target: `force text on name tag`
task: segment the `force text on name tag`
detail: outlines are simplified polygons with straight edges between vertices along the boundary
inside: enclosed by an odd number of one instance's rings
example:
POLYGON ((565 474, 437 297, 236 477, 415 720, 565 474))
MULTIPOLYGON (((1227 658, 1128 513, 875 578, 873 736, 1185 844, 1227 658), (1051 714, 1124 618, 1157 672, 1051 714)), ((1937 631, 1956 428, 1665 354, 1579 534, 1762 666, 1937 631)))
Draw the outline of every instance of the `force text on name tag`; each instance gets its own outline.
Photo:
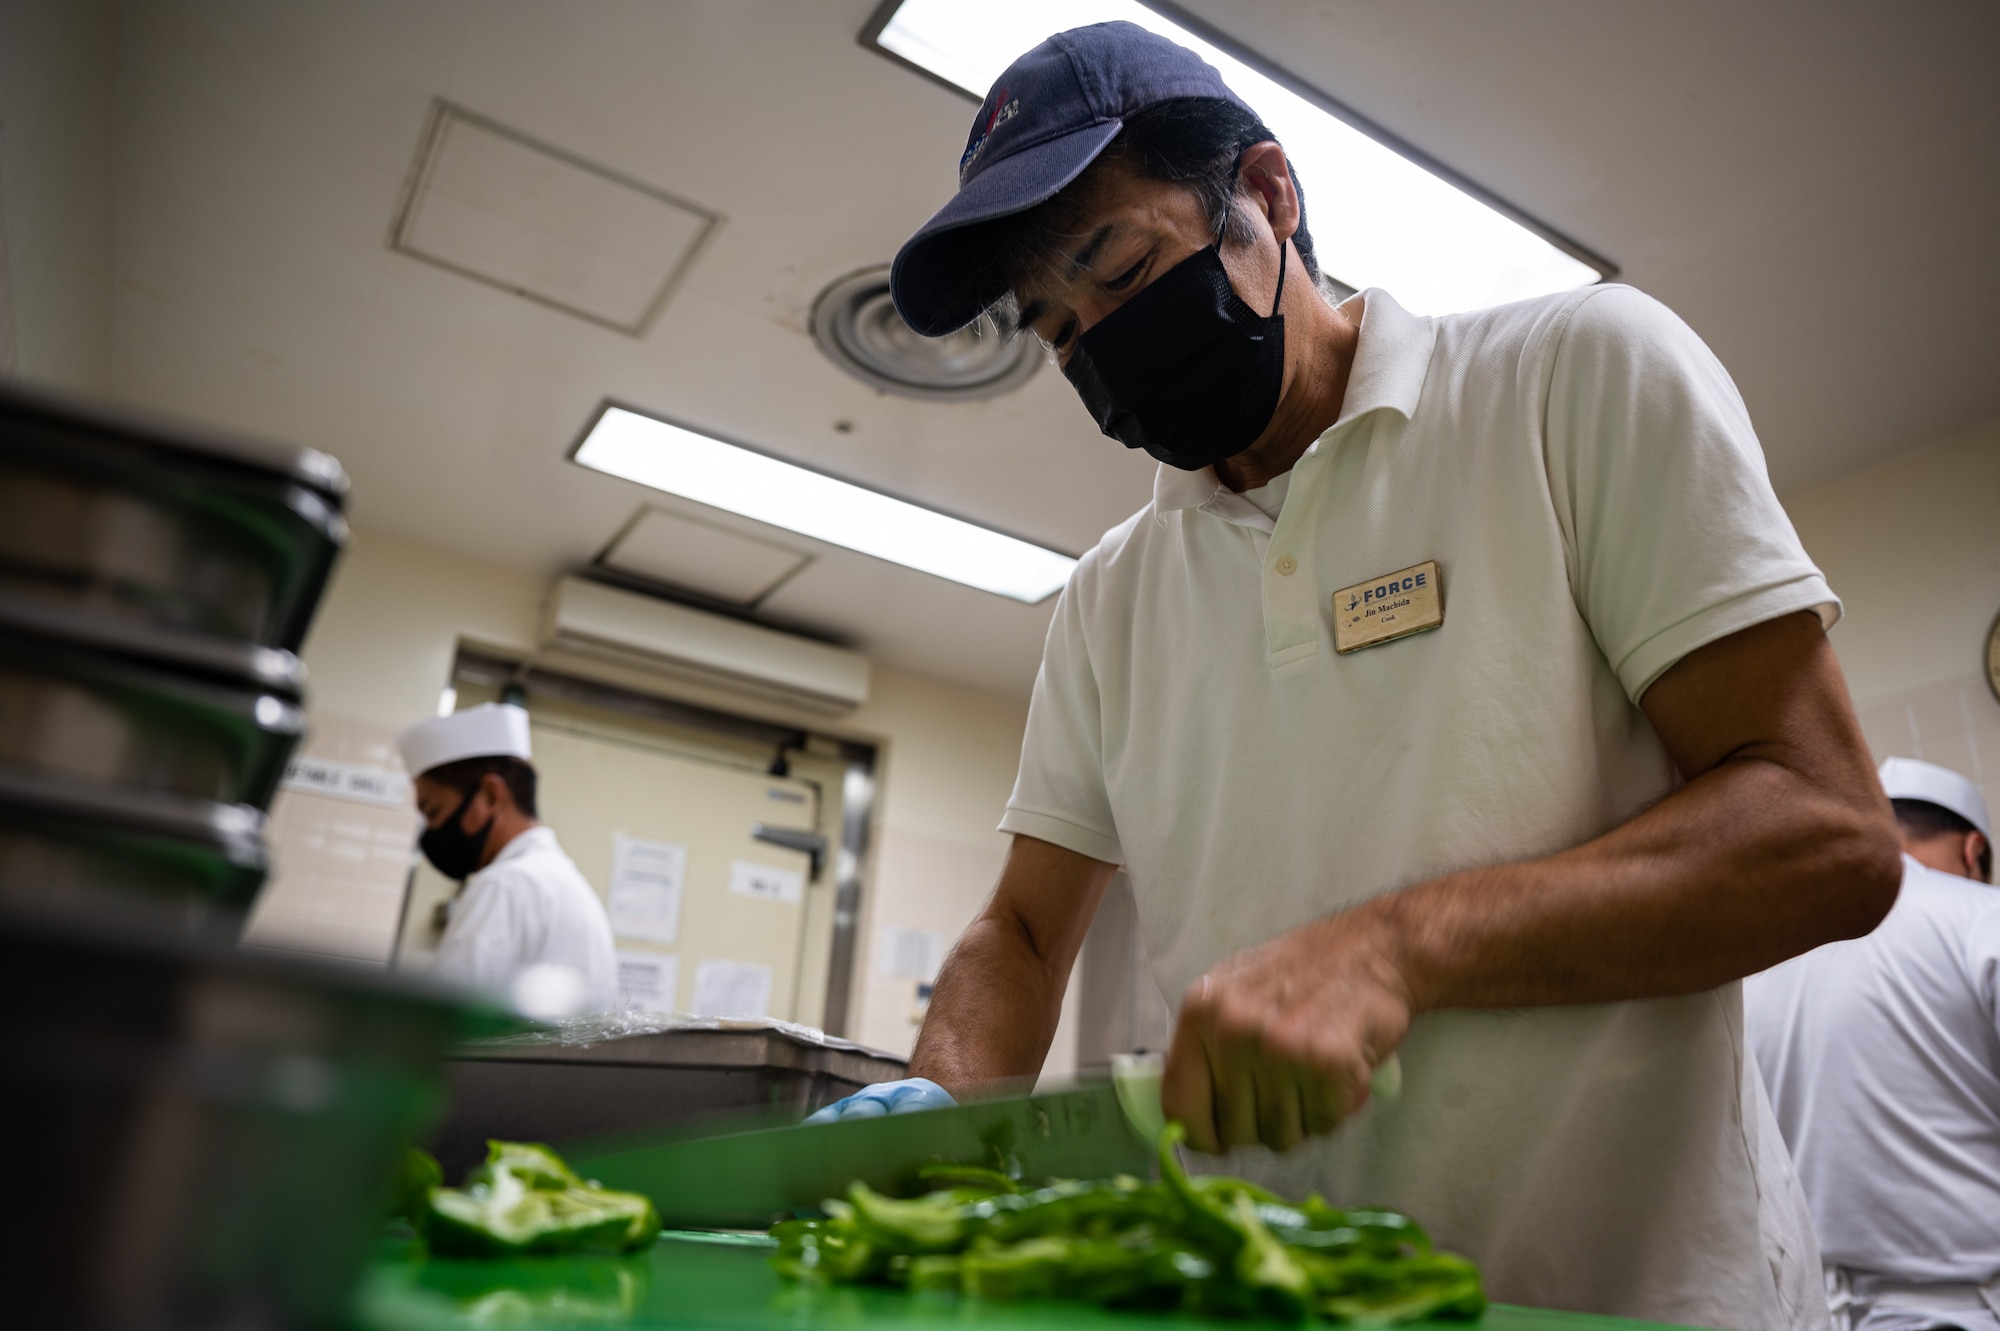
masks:
POLYGON ((1434 559, 1336 591, 1333 596, 1335 643, 1337 653, 1344 654, 1440 626, 1443 620, 1439 564, 1434 559))

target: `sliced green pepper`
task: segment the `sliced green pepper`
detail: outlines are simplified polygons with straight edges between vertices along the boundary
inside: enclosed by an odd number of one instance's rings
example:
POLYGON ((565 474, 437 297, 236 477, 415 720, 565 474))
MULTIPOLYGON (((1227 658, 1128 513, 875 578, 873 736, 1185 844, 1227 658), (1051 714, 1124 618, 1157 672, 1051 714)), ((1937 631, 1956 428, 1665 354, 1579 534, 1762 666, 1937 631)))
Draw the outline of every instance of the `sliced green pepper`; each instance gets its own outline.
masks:
POLYGON ((865 1231, 880 1239, 889 1250, 915 1255, 955 1251, 967 1236, 966 1208, 943 1193, 910 1200, 889 1199, 858 1182, 850 1185, 849 1202, 865 1231))
POLYGON ((795 1281, 872 1282, 993 1299, 1058 1298, 1236 1316, 1318 1317, 1377 1324, 1433 1317, 1476 1317, 1485 1305, 1476 1268, 1461 1258, 1433 1251, 1424 1230, 1396 1212, 1336 1209, 1316 1196, 1294 1206, 1244 1179, 1186 1175, 1175 1153, 1180 1127, 1171 1124, 1158 1138, 1162 1183, 1123 1177, 1092 1182, 1060 1181, 1025 1191, 1011 1177, 978 1166, 925 1168, 919 1177, 934 1190, 911 1200, 888 1197, 856 1183, 845 1201, 828 1200, 825 1219, 786 1222, 773 1228, 779 1271, 795 1281))
POLYGON ((1021 1191, 1017 1183, 998 1170, 979 1165, 934 1162, 918 1167, 917 1174, 919 1179, 934 1190, 981 1190, 990 1195, 1012 1194, 1021 1191))
POLYGON ((607 1190, 581 1179, 552 1151, 541 1145, 490 1141, 487 1161, 470 1175, 463 1189, 431 1187, 423 1212, 422 1232, 436 1252, 460 1255, 499 1255, 599 1249, 622 1252, 642 1249, 655 1241, 661 1225, 651 1202, 641 1195, 607 1190))
POLYGON ((1313 1284, 1287 1248, 1276 1239, 1258 1216, 1257 1205, 1276 1202, 1268 1192, 1236 1179, 1190 1181, 1173 1150, 1186 1133, 1183 1126, 1174 1122, 1160 1135, 1159 1154, 1163 1178, 1188 1209, 1190 1229, 1230 1255, 1237 1277, 1247 1289, 1261 1292, 1262 1300, 1273 1314, 1300 1319, 1308 1314, 1313 1284))
POLYGON ((391 1188, 389 1217, 407 1219, 412 1225, 421 1226, 424 1212, 430 1192, 443 1184, 443 1173, 438 1161, 429 1152, 416 1148, 409 1148, 399 1163, 391 1188))

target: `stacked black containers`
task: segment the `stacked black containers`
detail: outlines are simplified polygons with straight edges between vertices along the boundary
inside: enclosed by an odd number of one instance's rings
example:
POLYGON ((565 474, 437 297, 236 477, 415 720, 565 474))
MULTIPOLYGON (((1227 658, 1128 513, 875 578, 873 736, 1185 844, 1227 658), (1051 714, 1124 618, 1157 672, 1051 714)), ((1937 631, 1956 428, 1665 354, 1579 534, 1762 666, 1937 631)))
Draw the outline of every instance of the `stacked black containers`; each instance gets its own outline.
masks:
POLYGON ((38 1207, 8 1239, 10 1323, 107 1328, 306 1327, 337 1324, 376 1223, 384 1181, 402 1147, 438 1112, 442 1048, 468 1030, 454 1006, 380 976, 236 950, 236 936, 267 871, 264 817, 304 726, 300 646, 346 536, 344 471, 326 454, 203 438, 85 405, 12 389, 0 390, 0 1005, 0 1077, 19 1185, 38 1207))
POLYGON ((190 933, 233 932, 264 879, 263 818, 303 725, 299 647, 348 532, 341 512, 348 481, 336 460, 308 449, 277 450, 191 438, 110 414, 15 392, 0 398, 0 878, 0 895, 17 909, 66 913, 96 909, 151 916, 158 926, 190 933))

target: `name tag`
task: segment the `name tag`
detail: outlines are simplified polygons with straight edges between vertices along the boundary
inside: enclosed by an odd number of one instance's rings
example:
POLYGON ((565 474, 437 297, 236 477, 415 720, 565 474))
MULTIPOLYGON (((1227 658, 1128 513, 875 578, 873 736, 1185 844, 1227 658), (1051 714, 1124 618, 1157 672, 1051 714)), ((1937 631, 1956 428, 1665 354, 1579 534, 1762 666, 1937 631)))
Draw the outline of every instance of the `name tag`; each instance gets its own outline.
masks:
POLYGON ((1333 594, 1335 644, 1337 653, 1344 654, 1441 626, 1443 618, 1439 565, 1434 559, 1342 589, 1333 594))

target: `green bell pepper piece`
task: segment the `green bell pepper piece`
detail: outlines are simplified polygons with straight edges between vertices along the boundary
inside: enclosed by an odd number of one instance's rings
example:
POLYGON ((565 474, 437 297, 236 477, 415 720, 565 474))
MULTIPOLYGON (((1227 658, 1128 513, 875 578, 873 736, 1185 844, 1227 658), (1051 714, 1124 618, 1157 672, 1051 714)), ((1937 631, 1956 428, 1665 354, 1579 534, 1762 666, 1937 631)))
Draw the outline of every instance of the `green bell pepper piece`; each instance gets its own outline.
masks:
POLYGON ((434 1251, 472 1256, 557 1252, 591 1248, 625 1252, 647 1247, 657 1238, 661 1223, 649 1199, 640 1195, 603 1189, 580 1178, 546 1146, 490 1141, 487 1161, 470 1175, 463 1189, 431 1187, 426 1198, 421 1228, 434 1251))
MULTIPOLYGON (((873 1282, 994 1299, 1057 1298, 1235 1316, 1321 1317, 1375 1324, 1429 1317, 1474 1317, 1485 1306, 1476 1269, 1462 1258, 1434 1252, 1421 1227, 1393 1212, 1335 1209, 1316 1196, 1294 1205, 1244 1180, 1218 1176, 1188 1177, 1174 1152, 1181 1130, 1175 1124, 1159 1136, 1161 1183, 1126 1178, 1057 1182, 1030 1190, 983 1166, 926 1168, 919 1176, 935 1190, 911 1200, 887 1197, 856 1183, 845 1201, 828 1200, 823 1220, 785 1222, 771 1230, 780 1248, 773 1260, 787 1278, 804 1281, 873 1282)), ((553 1166, 532 1161, 516 1164, 518 1172, 548 1172, 553 1166)))
POLYGON ((1053 1236, 1041 1236, 1006 1245, 977 1244, 959 1260, 961 1288, 967 1294, 1002 1300, 1057 1296, 1061 1293, 1071 1257, 1071 1241, 1053 1236))
POLYGON ((848 1199, 857 1220, 871 1236, 878 1237, 890 1250, 914 1255, 955 1251, 966 1237, 965 1207, 951 1200, 948 1194, 934 1194, 910 1200, 892 1200, 857 1182, 850 1186, 848 1199))
POLYGON ((919 1179, 934 1190, 980 1190, 989 1195, 1013 1194, 1021 1191, 1017 1183, 998 1170, 979 1165, 934 1162, 918 1167, 917 1174, 919 1179))
POLYGON ((412 1225, 421 1226, 424 1212, 430 1192, 443 1184, 443 1173, 438 1161, 429 1152, 411 1147, 404 1153, 391 1186, 391 1197, 388 1215, 392 1218, 407 1219, 412 1225))
POLYGON ((1190 1232, 1229 1255, 1239 1282, 1257 1292, 1271 1313, 1296 1319, 1308 1316, 1312 1282, 1288 1249, 1275 1238, 1257 1214, 1258 1194, 1271 1195, 1247 1183, 1235 1188, 1191 1183, 1173 1149, 1185 1135, 1184 1125, 1172 1122, 1159 1138, 1160 1167, 1167 1184, 1186 1206, 1190 1232))

